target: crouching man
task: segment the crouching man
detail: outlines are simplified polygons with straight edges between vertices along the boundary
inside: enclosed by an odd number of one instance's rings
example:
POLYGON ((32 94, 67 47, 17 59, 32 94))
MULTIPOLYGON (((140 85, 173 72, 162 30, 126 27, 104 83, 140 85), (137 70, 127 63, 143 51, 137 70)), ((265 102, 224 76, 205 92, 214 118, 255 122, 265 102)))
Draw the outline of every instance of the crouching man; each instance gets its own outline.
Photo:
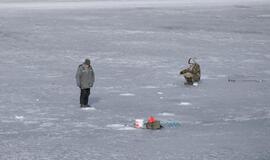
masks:
POLYGON ((89 59, 85 59, 84 63, 78 66, 78 68, 76 74, 76 78, 77 86, 81 89, 80 100, 80 106, 81 108, 86 107, 90 107, 90 105, 88 103, 88 101, 90 93, 90 88, 93 87, 95 81, 95 77, 93 67, 92 69, 91 63, 89 59))
POLYGON ((186 84, 192 85, 195 82, 199 82, 200 80, 201 73, 200 66, 198 63, 197 64, 193 58, 189 58, 188 63, 190 66, 187 68, 181 71, 180 70, 180 75, 183 75, 186 80, 186 84), (191 62, 192 61, 194 62, 191 62))

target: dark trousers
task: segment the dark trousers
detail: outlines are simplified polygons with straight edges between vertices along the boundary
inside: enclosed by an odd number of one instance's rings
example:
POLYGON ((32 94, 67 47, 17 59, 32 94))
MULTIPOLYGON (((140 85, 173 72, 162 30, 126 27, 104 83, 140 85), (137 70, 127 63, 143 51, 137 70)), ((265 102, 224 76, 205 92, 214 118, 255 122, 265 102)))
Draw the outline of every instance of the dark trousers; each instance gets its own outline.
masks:
POLYGON ((80 104, 85 105, 89 104, 88 103, 88 101, 90 93, 90 88, 86 88, 88 89, 81 89, 80 100, 80 104))

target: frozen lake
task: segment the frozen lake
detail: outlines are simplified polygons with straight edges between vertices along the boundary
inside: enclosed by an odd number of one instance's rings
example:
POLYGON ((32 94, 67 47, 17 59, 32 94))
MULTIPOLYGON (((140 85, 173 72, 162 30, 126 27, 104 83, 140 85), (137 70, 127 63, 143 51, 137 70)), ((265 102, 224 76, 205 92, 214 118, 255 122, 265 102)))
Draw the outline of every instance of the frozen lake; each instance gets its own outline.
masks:
POLYGON ((6 0, 0 0, 0 142, 0 160, 113 160, 270 160, 270 63, 270 3, 265 0, 230 1, 221 0, 217 1, 209 0, 201 2, 199 0, 169 1, 152 0, 148 1, 98 1, 68 2, 64 3, 51 1, 42 2, 15 0, 11 3, 6 0), (91 104, 95 109, 83 110, 79 109, 79 91, 75 82, 75 73, 79 64, 83 62, 84 58, 91 58, 96 75, 96 83, 91 92, 91 104), (181 122, 181 127, 155 131, 131 128, 135 118, 146 118, 151 115, 161 120, 172 120, 181 122), (185 86, 183 77, 178 76, 179 71, 187 65, 188 57, 196 57, 202 69, 202 80, 199 86, 185 86))

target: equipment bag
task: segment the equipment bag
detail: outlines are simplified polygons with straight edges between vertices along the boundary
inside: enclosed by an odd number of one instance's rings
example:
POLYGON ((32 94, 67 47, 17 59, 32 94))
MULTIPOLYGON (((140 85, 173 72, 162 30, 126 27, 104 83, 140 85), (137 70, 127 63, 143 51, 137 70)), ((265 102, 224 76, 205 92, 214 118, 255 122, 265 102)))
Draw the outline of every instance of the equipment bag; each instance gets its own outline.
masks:
POLYGON ((148 122, 146 124, 146 128, 149 129, 156 130, 157 129, 161 129, 162 127, 160 123, 160 121, 156 121, 152 123, 148 122))

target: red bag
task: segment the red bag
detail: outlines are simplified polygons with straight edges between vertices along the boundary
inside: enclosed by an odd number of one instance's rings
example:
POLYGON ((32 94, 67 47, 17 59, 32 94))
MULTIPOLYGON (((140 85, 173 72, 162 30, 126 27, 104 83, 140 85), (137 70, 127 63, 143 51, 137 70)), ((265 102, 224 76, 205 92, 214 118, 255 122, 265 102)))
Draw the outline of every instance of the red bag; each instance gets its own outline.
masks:
POLYGON ((153 123, 157 120, 152 116, 151 115, 148 119, 149 124, 150 123, 153 123))

